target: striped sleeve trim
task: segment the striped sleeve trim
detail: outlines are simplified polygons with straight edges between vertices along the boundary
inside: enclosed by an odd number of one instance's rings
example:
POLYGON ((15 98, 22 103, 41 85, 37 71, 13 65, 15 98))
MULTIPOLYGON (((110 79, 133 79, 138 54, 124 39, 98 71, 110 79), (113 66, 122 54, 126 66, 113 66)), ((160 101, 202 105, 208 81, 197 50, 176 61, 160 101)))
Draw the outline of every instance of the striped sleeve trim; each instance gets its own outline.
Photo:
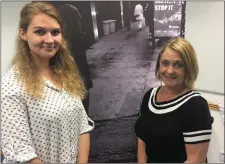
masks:
POLYGON ((183 135, 188 135, 186 136, 191 135, 198 134, 211 132, 210 133, 213 131, 210 129, 208 130, 202 130, 198 131, 190 132, 183 133, 183 135))
POLYGON ((210 140, 211 136, 211 130, 199 130, 201 131, 189 132, 183 133, 185 143, 195 143, 206 142, 210 140))
POLYGON ((206 140, 204 140, 193 142, 185 142, 185 144, 196 144, 206 142, 210 142, 210 139, 206 140))

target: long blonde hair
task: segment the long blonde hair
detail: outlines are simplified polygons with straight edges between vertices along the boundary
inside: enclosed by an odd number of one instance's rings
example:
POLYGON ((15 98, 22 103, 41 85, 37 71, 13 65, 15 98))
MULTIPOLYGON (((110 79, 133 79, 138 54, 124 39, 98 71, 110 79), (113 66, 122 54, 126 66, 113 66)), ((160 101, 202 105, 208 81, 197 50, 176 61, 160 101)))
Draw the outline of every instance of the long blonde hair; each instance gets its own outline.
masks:
MULTIPOLYGON (((79 96, 82 100, 85 96, 86 92, 84 84, 79 74, 78 68, 75 64, 74 59, 71 57, 67 42, 62 35, 62 42, 55 56, 51 58, 49 64, 51 68, 58 80, 63 83, 64 88, 70 95, 75 96, 79 96)), ((41 76, 37 73, 37 68, 30 53, 30 50, 27 41, 22 40, 19 36, 19 30, 18 32, 18 36, 16 42, 16 46, 15 55, 13 59, 13 64, 16 68, 19 73, 19 77, 23 84, 27 93, 37 98, 41 98, 43 96, 43 92, 41 84, 41 76)), ((43 13, 57 20, 60 26, 63 34, 63 25, 61 17, 59 13, 50 3, 44 2, 32 2, 25 5, 21 11, 20 14, 19 28, 26 32, 31 21, 33 17, 38 14, 43 13)))

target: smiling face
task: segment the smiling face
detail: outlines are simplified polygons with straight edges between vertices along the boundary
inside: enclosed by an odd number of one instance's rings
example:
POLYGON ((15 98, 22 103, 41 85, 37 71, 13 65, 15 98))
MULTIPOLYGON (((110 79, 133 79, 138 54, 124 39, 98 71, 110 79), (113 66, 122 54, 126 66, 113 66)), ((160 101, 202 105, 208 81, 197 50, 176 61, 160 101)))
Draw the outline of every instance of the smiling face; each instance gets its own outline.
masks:
POLYGON ((28 27, 27 31, 20 30, 20 36, 23 40, 27 41, 29 46, 31 55, 35 58, 38 58, 42 60, 45 59, 49 60, 51 58, 56 54, 62 42, 61 28, 57 20, 45 14, 41 13, 34 16, 33 17, 28 27))
POLYGON ((184 65, 184 63, 180 55, 180 54, 173 50, 168 48, 166 48, 161 57, 159 63, 159 76, 166 86, 174 88, 175 87, 183 85, 185 72, 184 65))

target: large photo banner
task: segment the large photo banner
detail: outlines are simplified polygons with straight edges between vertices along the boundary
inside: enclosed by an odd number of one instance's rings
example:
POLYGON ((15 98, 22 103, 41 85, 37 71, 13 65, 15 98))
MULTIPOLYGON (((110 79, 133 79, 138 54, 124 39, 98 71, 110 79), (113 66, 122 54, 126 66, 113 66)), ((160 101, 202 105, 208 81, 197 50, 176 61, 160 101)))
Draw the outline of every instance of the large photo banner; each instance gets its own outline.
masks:
POLYGON ((134 130, 134 126, 136 121, 139 116, 141 102, 145 92, 151 88, 159 85, 159 81, 155 79, 155 66, 161 44, 153 50, 149 43, 149 28, 152 28, 153 12, 155 12, 155 27, 156 35, 160 34, 164 35, 173 32, 176 37, 180 28, 180 12, 180 5, 178 2, 170 4, 166 7, 164 4, 154 3, 151 1, 50 1, 60 12, 63 18, 65 25, 65 34, 70 46, 71 51, 85 84, 88 93, 87 97, 83 100, 83 104, 89 117, 95 121, 95 128, 91 133, 90 163, 126 163, 130 162, 137 163, 137 137, 134 130))

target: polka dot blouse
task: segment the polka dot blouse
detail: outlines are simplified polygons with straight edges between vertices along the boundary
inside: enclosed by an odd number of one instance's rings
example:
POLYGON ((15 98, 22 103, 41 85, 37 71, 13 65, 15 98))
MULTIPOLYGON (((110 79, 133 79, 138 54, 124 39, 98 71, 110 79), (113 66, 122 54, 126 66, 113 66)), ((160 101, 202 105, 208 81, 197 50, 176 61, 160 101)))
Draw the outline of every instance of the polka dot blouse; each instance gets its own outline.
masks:
POLYGON ((17 74, 14 67, 2 78, 1 112, 1 144, 3 153, 5 158, 3 162, 9 163, 18 162, 26 162, 37 157, 39 157, 42 162, 47 163, 75 163, 78 152, 79 136, 84 133, 90 132, 94 127, 94 123, 87 115, 82 104, 81 98, 73 98, 63 90, 58 90, 51 82, 44 79, 43 82, 43 91, 45 95, 45 99, 36 99, 28 95, 24 90, 20 81, 15 78, 17 74))

